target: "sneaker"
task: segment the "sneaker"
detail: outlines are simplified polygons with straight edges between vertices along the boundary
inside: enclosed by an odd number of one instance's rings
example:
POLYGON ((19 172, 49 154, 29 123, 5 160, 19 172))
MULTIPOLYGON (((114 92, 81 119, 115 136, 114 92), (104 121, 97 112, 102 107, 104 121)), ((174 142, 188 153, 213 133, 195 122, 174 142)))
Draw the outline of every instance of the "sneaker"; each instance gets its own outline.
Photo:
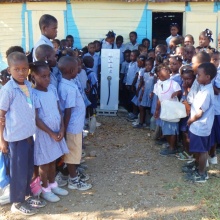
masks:
POLYGON ((4 187, 1 191, 0 201, 0 205, 5 205, 10 203, 10 186, 8 183, 8 185, 4 187))
POLYGON ((97 122, 96 123, 96 127, 100 127, 101 125, 101 123, 97 122))
POLYGON ((47 201, 52 202, 56 202, 60 201, 60 198, 52 192, 50 191, 47 192, 43 191, 42 190, 41 197, 47 201))
POLYGON ((132 121, 132 126, 139 124, 139 119, 136 119, 133 123, 132 121))
POLYGON ((213 156, 215 157, 210 157, 208 158, 209 164, 214 164, 212 165, 218 164, 217 157, 218 156, 213 156))
POLYGON ((41 208, 45 207, 47 203, 45 203, 47 202, 43 200, 36 197, 32 197, 34 196, 30 197, 25 201, 32 207, 35 208, 41 208))
POLYGON ((170 148, 169 143, 163 143, 162 146, 162 148, 170 148))
POLYGON ((186 173, 190 173, 196 170, 196 165, 194 160, 193 162, 184 164, 182 167, 182 172, 186 173))
POLYGON ((79 178, 79 179, 85 182, 86 181, 90 179, 89 175, 87 174, 81 173, 83 172, 79 172, 77 173, 79 178))
POLYGON ((63 174, 60 172, 59 171, 55 178, 55 180, 60 188, 61 187, 62 187, 67 185, 68 181, 68 176, 61 175, 63 174))
POLYGON ((84 182, 78 178, 75 179, 77 180, 70 179, 69 177, 68 184, 68 188, 71 189, 76 189, 82 191, 88 190, 88 189, 92 188, 92 185, 84 182))
POLYGON ((178 152, 176 150, 172 150, 168 148, 163 149, 161 152, 160 150, 160 155, 163 156, 176 156, 174 155, 178 152))
POLYGON ((13 203, 11 207, 11 212, 14 213, 19 213, 24 215, 29 216, 33 215, 37 213, 37 210, 33 208, 25 201, 26 202, 18 203, 13 203))
POLYGON ((207 180, 207 176, 209 175, 205 174, 200 175, 198 172, 199 171, 196 171, 194 172, 186 178, 188 181, 196 182, 201 183, 205 183, 207 180))
POLYGON ((179 153, 176 155, 179 160, 186 161, 192 161, 193 157, 189 155, 184 151, 180 153, 179 153))
POLYGON ((68 191, 57 186, 58 187, 55 187, 51 188, 51 190, 54 194, 62 196, 64 196, 68 195, 68 191))
POLYGON ((143 127, 143 125, 141 124, 136 124, 138 125, 134 125, 133 128, 142 129, 143 127))

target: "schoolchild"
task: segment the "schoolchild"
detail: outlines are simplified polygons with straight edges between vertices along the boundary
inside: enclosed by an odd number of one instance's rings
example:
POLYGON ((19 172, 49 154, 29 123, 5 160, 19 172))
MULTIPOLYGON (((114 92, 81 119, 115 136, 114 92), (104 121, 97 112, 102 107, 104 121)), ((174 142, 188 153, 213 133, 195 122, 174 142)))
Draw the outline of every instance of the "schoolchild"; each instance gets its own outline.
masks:
POLYGON ((179 47, 176 47, 174 55, 180 56, 183 60, 185 56, 185 47, 181 46, 177 46, 179 47))
POLYGON ((184 41, 184 46, 193 46, 195 42, 194 41, 194 37, 192 35, 188 34, 186 36, 185 34, 184 41))
POLYGON ((115 31, 110 31, 106 34, 106 38, 104 39, 100 42, 101 46, 101 49, 113 49, 114 47, 115 35, 117 35, 113 32, 115 31))
POLYGON ((181 36, 178 36, 174 37, 170 40, 169 45, 169 50, 168 50, 170 54, 175 54, 176 49, 177 47, 181 47, 182 45, 182 41, 181 36))
POLYGON ((85 68, 89 83, 89 87, 90 87, 87 92, 88 94, 88 98, 91 103, 91 105, 89 106, 89 110, 90 118, 95 112, 96 107, 97 109, 98 90, 98 81, 95 73, 92 69, 92 68, 94 64, 94 59, 90 56, 86 56, 83 58, 83 62, 85 66, 85 68))
MULTIPOLYGON (((84 125, 85 115, 85 105, 82 97, 77 87, 71 80, 75 78, 77 74, 78 70, 78 65, 77 60, 72 57, 62 57, 59 62, 58 66, 62 74, 62 78, 58 88, 58 92, 61 110, 63 114, 66 139, 66 142, 69 149, 69 153, 64 155, 64 161, 67 165, 69 173, 68 186, 69 189, 86 190, 90 189, 93 186, 84 182, 79 177, 76 169, 80 162, 82 154, 82 133, 84 125)), ((87 58, 93 58, 88 56, 87 58)))
POLYGON ((166 46, 162 44, 158 44, 155 49, 155 56, 160 55, 164 56, 167 55, 167 50, 166 46))
POLYGON ((125 50, 123 54, 124 56, 124 60, 121 66, 120 73, 119 90, 119 98, 120 102, 124 107, 128 105, 128 100, 129 100, 126 90, 126 81, 128 69, 130 61, 130 55, 131 51, 129 50, 125 50))
POLYGON ((87 107, 92 104, 91 103, 88 99, 85 92, 86 92, 87 89, 90 88, 89 81, 88 83, 88 78, 85 70, 83 69, 82 68, 82 60, 79 58, 77 58, 78 68, 78 73, 75 78, 70 81, 73 81, 77 86, 77 87, 81 94, 83 98, 85 105, 85 107, 87 107))
POLYGON ((182 65, 182 61, 183 61, 181 57, 179 56, 170 56, 169 61, 169 65, 171 72, 171 74, 170 79, 171 79, 177 82, 180 86, 181 88, 182 84, 182 79, 180 75, 179 70, 182 65))
POLYGON ((8 69, 5 69, 1 71, 0 74, 0 88, 6 84, 10 79, 10 75, 7 70, 8 69))
POLYGON ((25 196, 30 196, 30 184, 34 168, 34 145, 33 136, 36 130, 35 119, 35 102, 32 91, 31 84, 26 79, 29 72, 29 67, 27 58, 23 53, 17 52, 13 52, 7 57, 8 65, 8 72, 12 77, 1 90, 0 95, 0 117, 5 117, 5 125, 1 124, 0 127, 0 143, 1 151, 4 153, 10 152, 10 201, 12 204, 11 211, 27 215, 32 215, 37 213, 31 206, 36 202, 35 206, 40 207, 46 206, 42 201, 37 201, 29 198, 25 201, 25 196))
MULTIPOLYGON (((143 84, 143 77, 145 70, 145 63, 146 57, 142 55, 140 55, 137 60, 137 62, 139 70, 136 74, 132 84, 132 87, 136 87, 135 88, 134 90, 135 94, 131 101, 133 105, 133 113, 136 114, 137 114, 140 103, 139 102, 139 97, 141 93, 141 91, 143 84)), ((134 127, 136 128, 137 125, 135 123, 134 127)), ((128 116, 128 119, 133 118, 128 116)), ((138 129, 140 127, 139 125, 138 129)), ((143 124, 142 125, 143 127, 143 124)))
MULTIPOLYGON (((192 67, 195 75, 196 73, 197 75, 197 70, 199 65, 206 62, 210 62, 211 59, 209 54, 204 51, 200 51, 202 52, 199 52, 195 55, 193 56, 192 61, 192 67)), ((197 80, 197 77, 194 81, 189 93, 187 97, 187 100, 189 104, 192 104, 193 100, 195 96, 199 90, 200 89, 200 85, 197 80)))
POLYGON ((183 94, 181 98, 181 102, 185 105, 186 109, 187 116, 186 117, 181 119, 179 125, 182 138, 183 150, 183 151, 178 154, 178 159, 183 160, 192 160, 192 156, 190 155, 189 148, 189 144, 188 129, 187 122, 189 118, 190 110, 190 106, 188 102, 187 101, 187 97, 193 83, 195 79, 195 75, 193 70, 191 66, 189 65, 185 65, 180 68, 180 73, 183 81, 182 88, 183 94))
POLYGON ((155 80, 154 73, 151 72, 153 68, 153 59, 149 59, 145 61, 145 69, 143 77, 143 86, 142 86, 140 94, 138 98, 140 99, 138 100, 140 104, 139 103, 140 119, 139 124, 132 127, 138 128, 142 128, 145 121, 146 113, 146 109, 150 110, 152 102, 153 96, 153 91, 155 80))
POLYGON ((211 136, 210 136, 214 120, 214 92, 213 87, 211 81, 216 75, 217 70, 213 63, 203 63, 198 66, 197 73, 197 80, 200 85, 200 89, 196 95, 192 103, 191 108, 190 117, 187 123, 189 127, 190 148, 190 152, 195 153, 197 158, 196 163, 196 167, 195 171, 186 176, 187 179, 196 182, 204 183, 207 180, 206 165, 208 157, 208 152, 211 146, 211 136))
POLYGON ((64 128, 63 119, 59 107, 58 99, 57 90, 54 86, 50 84, 50 70, 47 64, 41 61, 37 61, 30 65, 31 74, 34 80, 35 84, 35 88, 33 89, 33 93, 36 98, 36 122, 37 128, 35 136, 34 153, 34 165, 39 167, 39 173, 42 184, 42 190, 41 197, 50 202, 56 202, 60 200, 60 199, 57 195, 65 196, 69 193, 65 190, 60 188, 55 180, 56 169, 55 166, 55 161, 60 157, 69 152, 66 143, 64 139, 64 128))
POLYGON ((67 35, 66 38, 67 45, 66 46, 71 49, 74 50, 75 49, 74 44, 74 37, 71 35, 67 35))
POLYGON ((46 44, 53 48, 53 45, 51 41, 50 40, 55 38, 57 36, 57 32, 58 24, 57 20, 54 16, 47 14, 43 14, 45 15, 42 15, 39 21, 39 25, 41 33, 40 39, 38 41, 34 46, 33 52, 32 57, 33 55, 33 61, 37 61, 35 52, 38 46, 43 45, 41 44, 46 44))
POLYGON ((96 74, 97 79, 98 77, 98 72, 99 66, 101 63, 100 57, 95 51, 95 44, 91 42, 91 43, 88 44, 88 53, 84 54, 84 58, 86 56, 91 56, 93 58, 94 62, 93 69, 92 67, 93 72, 97 73, 96 74))
POLYGON ((124 60, 124 55, 123 54, 125 50, 125 45, 123 43, 124 40, 122 36, 120 35, 119 34, 116 38, 116 41, 114 45, 114 49, 119 49, 120 51, 120 67, 121 65, 124 60))
POLYGON ((192 58, 195 54, 195 50, 194 46, 188 45, 186 46, 185 47, 185 52, 184 61, 183 61, 185 65, 187 64, 192 65, 192 58))
POLYGON ((146 57, 147 57, 148 52, 147 47, 143 44, 139 44, 138 46, 138 50, 140 53, 140 55, 142 55, 146 57))
POLYGON ((128 50, 126 49, 133 51, 133 50, 137 50, 138 49, 138 45, 139 45, 137 41, 137 37, 138 37, 136 32, 134 31, 133 31, 129 33, 129 35, 130 43, 129 41, 126 45, 125 43, 125 49, 128 50))
POLYGON ((214 106, 215 116, 211 134, 211 148, 209 152, 209 156, 208 160, 210 164, 216 164, 218 163, 216 153, 216 147, 220 142, 220 132, 219 134, 220 126, 220 70, 218 69, 220 60, 220 54, 218 51, 214 50, 211 54, 210 52, 211 59, 211 63, 213 63, 217 69, 217 74, 216 76, 212 81, 214 92, 215 97, 214 106))
POLYGON ((206 51, 207 49, 211 49, 210 43, 213 42, 212 33, 212 31, 208 29, 206 29, 200 33, 199 38, 199 50, 202 51, 206 51))
POLYGON ((170 26, 170 31, 171 35, 166 39, 167 47, 168 48, 167 52, 170 53, 170 47, 169 49, 170 41, 173 37, 175 37, 180 36, 178 35, 179 29, 179 25, 176 23, 171 23, 170 26))
POLYGON ((53 47, 57 55, 59 54, 60 50, 60 40, 56 39, 55 39, 52 41, 53 47))
MULTIPOLYGON (((158 100, 156 109, 155 114, 155 118, 159 118, 160 114, 161 104, 162 101, 166 100, 170 100, 177 101, 177 96, 178 98, 181 94, 181 89, 178 83, 170 79, 170 70, 166 65, 162 64, 158 67, 159 75, 158 75, 161 82, 155 87, 154 88, 154 93, 158 96, 158 100)), ((162 120, 161 121, 162 133, 166 138, 169 145, 169 147, 164 149, 160 153, 160 155, 165 156, 173 155, 177 152, 176 148, 177 142, 177 136, 179 133, 179 127, 177 122, 170 122, 162 120)))
POLYGON ((134 90, 132 87, 132 84, 136 74, 139 70, 139 68, 137 62, 137 58, 139 55, 139 51, 137 50, 132 50, 130 56, 130 60, 131 62, 129 63, 127 75, 126 82, 126 88, 128 96, 128 98, 127 103, 128 103, 127 107, 126 107, 131 116, 130 118, 133 120, 133 119, 137 118, 137 113, 134 114, 132 111, 133 111, 132 103, 131 101, 134 96, 135 95, 134 90))
POLYGON ((148 38, 144 38, 143 40, 142 38, 142 44, 146 46, 148 52, 150 45, 150 40, 148 38))
POLYGON ((37 48, 35 53, 36 55, 36 60, 38 61, 42 61, 48 63, 48 65, 50 68, 51 73, 50 74, 50 84, 54 85, 56 89, 57 87, 58 89, 58 84, 61 78, 61 75, 57 67, 56 68, 57 60, 56 55, 54 50, 48 45, 44 44, 42 45, 41 45, 37 48))

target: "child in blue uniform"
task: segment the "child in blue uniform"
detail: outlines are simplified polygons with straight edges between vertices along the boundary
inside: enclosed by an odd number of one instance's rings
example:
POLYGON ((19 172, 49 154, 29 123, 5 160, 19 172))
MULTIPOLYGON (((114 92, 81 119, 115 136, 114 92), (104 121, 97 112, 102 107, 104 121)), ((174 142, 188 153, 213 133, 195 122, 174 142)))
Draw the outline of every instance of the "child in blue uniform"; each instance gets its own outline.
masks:
MULTIPOLYGON (((72 57, 62 57, 59 61, 58 66, 62 74, 62 78, 58 88, 58 91, 61 109, 64 116, 64 123, 66 138, 67 145, 69 149, 69 153, 64 155, 64 161, 67 165, 68 171, 69 172, 68 187, 69 189, 86 190, 90 189, 93 186, 90 184, 88 184, 82 181, 78 175, 76 169, 80 162, 82 154, 82 134, 84 125, 85 115, 85 105, 82 97, 77 87, 71 80, 75 78, 77 74, 78 70, 78 65, 77 60, 72 57)), ((92 58, 93 57, 87 57, 92 58)))
MULTIPOLYGON (((139 71, 137 72, 132 84, 132 87, 135 87, 135 94, 132 100, 131 101, 133 104, 133 113, 138 112, 139 104, 140 106, 139 99, 141 93, 141 89, 143 85, 143 77, 145 69, 145 63, 146 57, 142 55, 140 55, 137 60, 138 65, 139 69, 139 71)), ((134 127, 138 126, 135 123, 134 127)), ((129 118, 128 119, 129 121, 129 118)), ((142 125, 143 127, 143 124, 142 125)))
MULTIPOLYGON (((8 70, 12 77, 8 83, 1 89, 0 98, 0 117, 5 117, 5 125, 0 124, 0 150, 4 153, 10 152, 10 201, 12 204, 11 211, 21 213, 25 215, 32 215, 36 213, 29 204, 33 205, 32 200, 31 199, 25 200, 25 196, 30 195, 30 184, 34 168, 34 142, 32 137, 36 130, 35 121, 35 102, 30 84, 26 79, 28 75, 29 69, 28 61, 26 56, 19 52, 12 52, 7 58, 9 67, 8 70)), ((38 207, 41 207, 45 205, 37 202, 38 207)))
POLYGON ((34 46, 33 52, 32 57, 33 55, 33 61, 37 61, 36 55, 35 52, 38 46, 45 44, 48 45, 53 48, 53 43, 49 40, 51 39, 55 39, 56 35, 57 37, 57 32, 58 24, 57 20, 54 16, 47 14, 43 14, 45 15, 42 15, 39 21, 40 31, 41 29, 41 34, 40 38, 36 44, 34 46))
POLYGON ((179 70, 182 65, 182 61, 183 61, 181 57, 179 56, 171 56, 169 59, 169 66, 171 71, 171 75, 170 79, 171 79, 177 82, 180 86, 181 88, 182 86, 182 79, 180 75, 179 70))
POLYGON ((146 60, 145 65, 145 70, 143 78, 143 82, 142 91, 139 97, 140 107, 139 105, 140 115, 140 119, 139 126, 137 125, 136 127, 141 127, 141 125, 143 126, 144 121, 145 123, 146 111, 147 109, 150 110, 152 102, 153 95, 153 91, 155 80, 154 74, 151 72, 153 68, 153 59, 148 59, 150 60, 146 60))
POLYGON ((219 133, 220 127, 220 70, 218 69, 220 61, 220 53, 217 51, 215 50, 210 53, 211 59, 211 63, 213 63, 217 69, 217 73, 216 77, 212 80, 214 90, 215 98, 214 106, 215 112, 215 116, 212 130, 211 135, 211 148, 209 154, 210 155, 208 160, 210 164, 218 164, 216 152, 216 147, 220 142, 220 131, 219 133))
POLYGON ((137 65, 137 60, 139 53, 139 51, 137 50, 132 50, 130 56, 130 61, 128 68, 126 82, 126 91, 128 95, 128 99, 127 102, 128 104, 127 109, 129 113, 128 117, 132 120, 137 118, 137 112, 133 112, 133 106, 131 101, 135 94, 133 88, 132 89, 132 84, 136 74, 139 70, 138 63, 137 65))
MULTIPOLYGON (((158 100, 156 109, 155 114, 155 118, 159 118, 161 105, 160 103, 165 100, 170 100, 177 101, 177 96, 178 98, 181 94, 181 89, 178 83, 170 79, 170 71, 169 69, 166 65, 162 64, 158 67, 158 74, 160 81, 161 82, 157 83, 154 89, 154 93, 158 96, 158 100)), ((165 156, 173 155, 176 153, 177 135, 179 134, 179 130, 178 123, 176 122, 170 122, 162 120, 161 121, 162 132, 165 137, 166 137, 167 141, 169 144, 169 148, 163 149, 160 153, 160 155, 165 156)))
POLYGON ((192 103, 191 108, 190 118, 187 123, 190 127, 189 128, 190 148, 190 152, 197 154, 197 162, 196 160, 197 169, 187 178, 195 182, 199 182, 203 183, 206 182, 207 177, 206 170, 206 165, 208 157, 208 152, 211 146, 210 138, 211 130, 213 125, 214 117, 214 92, 213 87, 211 81, 216 75, 217 70, 213 63, 204 63, 198 66, 197 73, 197 80, 200 86, 200 89, 196 95, 192 103))
POLYGON ((35 53, 37 61, 44 61, 49 64, 48 65, 50 68, 51 73, 50 74, 50 84, 54 85, 57 90, 58 86, 58 85, 61 78, 61 75, 57 67, 56 66, 57 60, 55 51, 50 46, 43 44, 45 45, 41 45, 36 49, 36 53, 35 53))
POLYGON ((182 88, 183 94, 181 100, 181 102, 185 105, 186 109, 187 117, 181 119, 179 124, 181 133, 182 133, 183 151, 177 155, 180 160, 192 160, 192 158, 193 157, 189 156, 189 144, 188 129, 187 122, 189 118, 190 110, 190 106, 188 102, 187 101, 187 97, 193 83, 195 79, 194 71, 193 71, 191 66, 189 65, 185 65, 180 68, 180 73, 183 81, 182 88))
POLYGON ((55 172, 56 174, 55 163, 56 159, 69 152, 66 143, 64 139, 64 126, 62 117, 59 108, 57 90, 54 86, 50 84, 50 70, 46 63, 38 61, 30 65, 31 74, 35 82, 35 88, 33 91, 36 97, 36 119, 37 129, 35 138, 34 155, 34 164, 39 167, 39 172, 42 183, 42 192, 41 197, 50 202, 56 202, 61 199, 56 195, 61 195, 63 196, 69 194, 66 190, 59 188, 57 182, 55 182, 55 172))

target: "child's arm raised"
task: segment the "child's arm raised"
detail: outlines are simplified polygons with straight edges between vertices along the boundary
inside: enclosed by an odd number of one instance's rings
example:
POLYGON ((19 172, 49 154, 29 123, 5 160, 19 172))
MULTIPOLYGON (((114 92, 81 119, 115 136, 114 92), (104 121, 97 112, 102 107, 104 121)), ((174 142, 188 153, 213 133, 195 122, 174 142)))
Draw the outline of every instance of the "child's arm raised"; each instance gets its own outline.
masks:
MULTIPOLYGON (((3 136, 3 132, 5 127, 5 124, 1 123, 0 126, 0 151, 2 151, 2 153, 7 153, 8 151, 8 143, 4 140, 3 136)), ((5 118, 6 112, 7 111, 0 110, 0 117, 1 117, 5 118)))
POLYGON ((58 135, 59 137, 59 134, 55 132, 52 131, 39 117, 38 113, 38 109, 36 109, 36 123, 37 127, 44 131, 44 132, 48 133, 50 137, 54 139, 56 141, 60 141, 58 135))

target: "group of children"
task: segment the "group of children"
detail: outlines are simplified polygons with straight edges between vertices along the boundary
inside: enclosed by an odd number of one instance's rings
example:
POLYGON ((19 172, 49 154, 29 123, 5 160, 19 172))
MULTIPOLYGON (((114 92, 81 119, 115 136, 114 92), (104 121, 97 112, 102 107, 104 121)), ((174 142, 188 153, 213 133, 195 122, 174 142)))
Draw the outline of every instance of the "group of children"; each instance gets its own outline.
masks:
POLYGON ((12 204, 11 211, 33 216, 36 212, 35 208, 45 207, 46 201, 53 202, 59 201, 61 196, 67 195, 68 191, 60 187, 67 185, 69 189, 88 190, 93 186, 86 182, 90 177, 82 172, 85 168, 81 165, 83 138, 82 134, 87 118, 93 115, 96 107, 99 94, 100 62, 101 49, 121 49, 120 66, 120 103, 129 111, 127 119, 133 122, 133 127, 137 129, 146 126, 147 116, 153 116, 150 123, 157 125, 156 130, 161 130, 168 143, 160 153, 163 156, 176 155, 180 158, 189 157, 194 161, 183 167, 183 171, 187 173, 186 179, 204 183, 208 178, 206 167, 208 156, 211 163, 217 163, 216 150, 216 144, 220 143, 220 135, 218 131, 220 127, 220 94, 220 75, 216 72, 219 65, 219 52, 209 46, 212 39, 212 32, 207 29, 200 34, 199 40, 200 46, 194 49, 194 41, 192 36, 187 34, 185 38, 178 35, 178 25, 175 23, 170 26, 171 36, 166 39, 168 46, 160 44, 149 50, 150 43, 149 39, 143 39, 142 44, 138 45, 136 32, 129 32, 130 42, 124 45, 122 36, 117 36, 115 41, 115 33, 110 30, 102 41, 94 41, 81 50, 74 48, 74 39, 70 34, 62 41, 55 39, 57 32, 57 21, 55 17, 45 14, 40 19, 39 24, 42 35, 30 54, 26 56, 22 48, 18 47, 11 47, 7 52, 8 69, 1 72, 2 87, 0 93, 0 148, 3 153, 10 154, 10 200, 12 204), (160 112, 165 108, 162 104, 165 99, 183 103, 188 117, 182 118, 179 122, 160 119, 160 112), (182 140, 184 151, 178 154, 177 145, 177 140, 182 140), (60 163, 66 167, 66 171, 55 175, 60 163), (45 200, 39 199, 39 195, 45 200), (138 122, 133 121, 138 118, 138 122))

